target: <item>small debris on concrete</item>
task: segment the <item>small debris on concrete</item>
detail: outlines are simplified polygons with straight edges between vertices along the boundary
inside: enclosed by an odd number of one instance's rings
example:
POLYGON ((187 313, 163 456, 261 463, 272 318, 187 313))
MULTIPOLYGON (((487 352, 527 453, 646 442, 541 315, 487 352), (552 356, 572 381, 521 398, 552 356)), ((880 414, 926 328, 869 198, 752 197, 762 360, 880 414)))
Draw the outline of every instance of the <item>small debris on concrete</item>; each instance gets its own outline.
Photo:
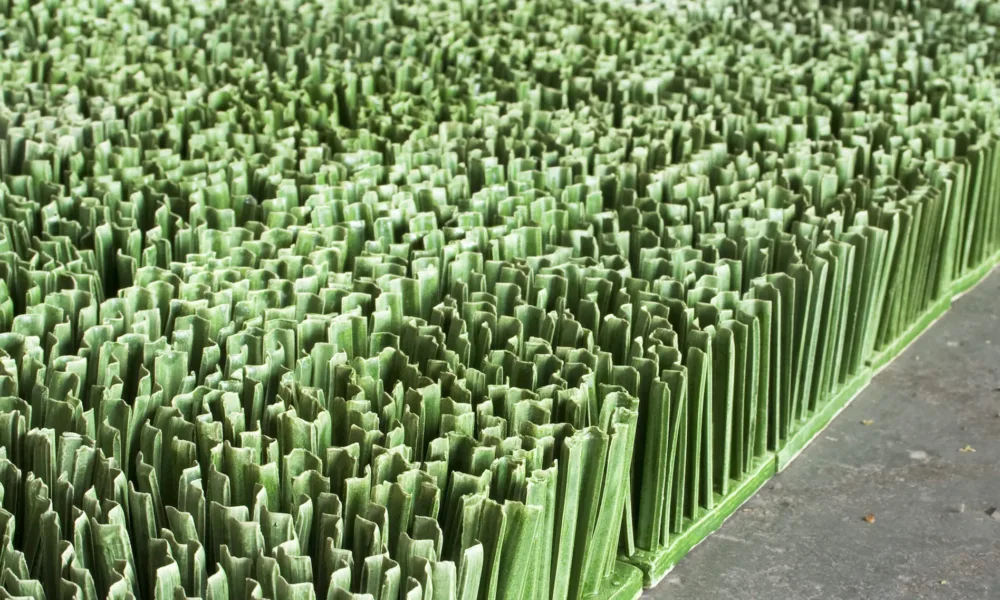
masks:
POLYGON ((959 449, 960 452, 965 453, 974 453, 976 452, 975 448, 974 448, 969 445, 967 445, 963 448, 959 449))
POLYGON ((955 513, 959 513, 960 514, 965 512, 966 508, 966 507, 965 503, 961 503, 958 505, 953 509, 955 513))
POLYGON ((861 424, 865 426, 869 426, 873 424, 874 422, 875 421, 870 419, 866 419, 861 421, 861 424))
POLYGON ((912 460, 928 460, 928 455, 925 451, 921 450, 913 450, 915 451, 910 451, 909 456, 912 460))
POLYGON ((988 516, 997 521, 1000 521, 1000 509, 995 507, 991 507, 985 511, 988 516))
POLYGON ((876 518, 874 514, 869 514, 864 517, 864 519, 867 523, 872 524, 875 522, 876 518))
POLYGON ((948 341, 947 343, 946 341, 946 346, 951 348, 958 347, 961 343, 957 341, 948 341))

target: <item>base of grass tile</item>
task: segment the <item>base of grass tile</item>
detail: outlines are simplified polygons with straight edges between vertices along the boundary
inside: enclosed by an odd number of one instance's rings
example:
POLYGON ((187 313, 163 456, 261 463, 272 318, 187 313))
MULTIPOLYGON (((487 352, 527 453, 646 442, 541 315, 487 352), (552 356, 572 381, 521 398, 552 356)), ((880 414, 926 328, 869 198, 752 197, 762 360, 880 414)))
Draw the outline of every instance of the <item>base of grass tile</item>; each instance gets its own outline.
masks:
POLYGON ((1000 262, 1000 253, 998 253, 988 259, 982 264, 961 277, 955 280, 950 287, 950 293, 953 300, 965 293, 982 281, 1000 262))
POLYGON ((715 531, 771 478, 775 472, 774 454, 769 454, 756 460, 754 469, 724 497, 716 495, 716 502, 712 511, 707 511, 695 521, 687 520, 683 532, 672 537, 668 546, 658 551, 637 550, 633 556, 621 559, 641 569, 644 587, 652 587, 662 580, 679 561, 694 547, 715 531))
MULTIPOLYGON (((949 309, 952 301, 981 282, 992 270, 1000 265, 1000 252, 978 267, 954 281, 945 297, 937 301, 892 343, 872 357, 868 366, 848 383, 820 410, 808 418, 777 453, 757 460, 754 470, 724 498, 717 496, 715 507, 695 521, 687 521, 684 532, 673 537, 668 547, 656 552, 637 550, 633 556, 619 559, 618 565, 632 567, 641 578, 641 585, 648 588, 658 584, 690 550, 719 528, 726 519, 759 490, 768 479, 788 466, 868 385, 876 374, 898 356, 949 309)), ((606 583, 611 589, 602 589, 599 598, 621 600, 631 597, 625 583, 619 592, 612 583, 606 583)))
POLYGON ((776 471, 781 473, 844 408, 867 387, 874 375, 897 357, 950 308, 951 302, 982 281, 1000 263, 1000 252, 981 265, 955 281, 952 285, 946 297, 937 301, 894 342, 878 353, 869 361, 870 369, 858 375, 847 385, 820 411, 809 418, 776 455, 776 471))
POLYGON ((950 306, 952 297, 946 297, 937 301, 913 323, 894 341, 882 350, 875 353, 870 362, 872 373, 876 374, 880 371, 917 339, 930 325, 944 314, 950 306))
POLYGON ((970 271, 970 272, 955 280, 950 287, 950 294, 953 298, 961 295, 973 287, 986 276, 995 265, 991 260, 985 264, 970 271))
POLYGON ((615 563, 614 571, 610 577, 605 578, 598 593, 585 598, 589 600, 635 600, 641 596, 643 585, 643 573, 636 567, 620 560, 615 563))
POLYGON ((782 472, 832 421, 844 409, 867 387, 871 380, 872 374, 870 368, 865 368, 841 388, 820 410, 814 413, 804 421, 776 454, 776 472, 782 472))

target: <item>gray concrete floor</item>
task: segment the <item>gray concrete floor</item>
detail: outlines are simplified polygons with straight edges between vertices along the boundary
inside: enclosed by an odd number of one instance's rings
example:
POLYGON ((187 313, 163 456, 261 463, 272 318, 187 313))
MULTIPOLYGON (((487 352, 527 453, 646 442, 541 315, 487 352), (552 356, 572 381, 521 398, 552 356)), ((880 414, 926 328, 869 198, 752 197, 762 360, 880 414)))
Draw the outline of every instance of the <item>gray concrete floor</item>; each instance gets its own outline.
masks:
POLYGON ((787 469, 769 482, 716 533, 692 551, 655 589, 644 592, 644 598, 667 600, 732 598, 803 599, 959 599, 1000 598, 1000 513, 995 520, 986 512, 1000 506, 1000 272, 995 272, 958 302, 884 371, 787 469), (866 514, 875 516, 873 524, 865 521, 866 514))

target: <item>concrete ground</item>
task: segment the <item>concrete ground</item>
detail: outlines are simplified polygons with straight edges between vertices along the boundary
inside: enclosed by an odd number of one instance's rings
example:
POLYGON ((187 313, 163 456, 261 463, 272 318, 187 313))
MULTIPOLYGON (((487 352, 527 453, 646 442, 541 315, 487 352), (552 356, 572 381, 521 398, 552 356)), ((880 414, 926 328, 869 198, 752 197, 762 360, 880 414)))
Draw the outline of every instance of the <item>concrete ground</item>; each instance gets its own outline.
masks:
POLYGON ((655 589, 644 592, 646 599, 844 599, 1000 599, 1000 510, 994 517, 987 513, 1000 506, 1000 272, 995 272, 966 295, 899 357, 782 473, 773 479, 717 532, 690 553, 655 589))

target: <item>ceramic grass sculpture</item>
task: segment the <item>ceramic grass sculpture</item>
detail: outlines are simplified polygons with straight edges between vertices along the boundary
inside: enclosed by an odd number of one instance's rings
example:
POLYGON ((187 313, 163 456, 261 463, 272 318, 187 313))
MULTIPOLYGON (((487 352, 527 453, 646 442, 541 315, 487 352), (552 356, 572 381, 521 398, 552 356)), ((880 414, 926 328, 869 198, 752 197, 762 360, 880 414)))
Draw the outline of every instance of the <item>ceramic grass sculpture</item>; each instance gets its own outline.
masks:
POLYGON ((996 262, 1000 234, 997 5, 986 2, 698 2, 645 5, 557 0, 205 0, 3 0, 0 14, 0 597, 44 599, 559 600, 630 597, 655 580, 799 450, 887 360, 996 262))

